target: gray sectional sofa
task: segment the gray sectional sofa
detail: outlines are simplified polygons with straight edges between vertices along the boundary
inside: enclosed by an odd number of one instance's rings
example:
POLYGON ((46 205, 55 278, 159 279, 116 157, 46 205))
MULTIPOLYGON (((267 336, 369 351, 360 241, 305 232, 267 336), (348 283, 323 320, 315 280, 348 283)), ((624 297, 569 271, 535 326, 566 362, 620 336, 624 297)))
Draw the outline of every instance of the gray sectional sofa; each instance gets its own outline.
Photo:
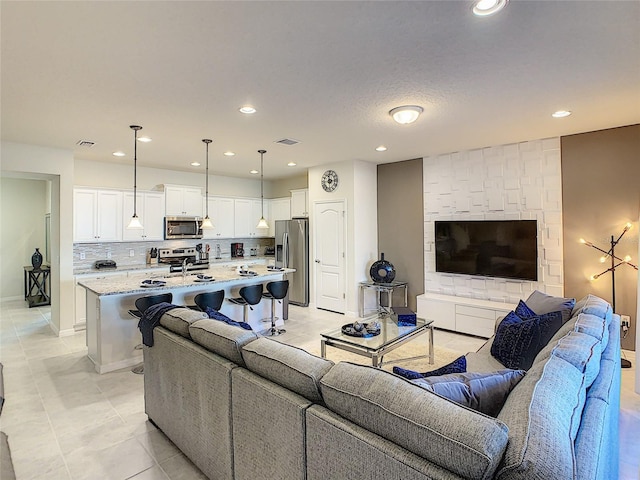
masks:
MULTIPOLYGON (((374 368, 343 362, 336 364, 298 349, 194 313, 193 318, 164 315, 154 333, 154 346, 144 348, 145 376, 145 402, 147 415, 209 479, 387 479, 618 479, 618 428, 620 365, 619 320, 605 301, 589 295, 576 304, 569 319, 539 353, 523 379, 512 389, 496 419, 459 405, 394 374, 374 368)), ((505 368, 490 355, 491 338, 480 351, 467 355, 468 369, 481 372, 505 368)))

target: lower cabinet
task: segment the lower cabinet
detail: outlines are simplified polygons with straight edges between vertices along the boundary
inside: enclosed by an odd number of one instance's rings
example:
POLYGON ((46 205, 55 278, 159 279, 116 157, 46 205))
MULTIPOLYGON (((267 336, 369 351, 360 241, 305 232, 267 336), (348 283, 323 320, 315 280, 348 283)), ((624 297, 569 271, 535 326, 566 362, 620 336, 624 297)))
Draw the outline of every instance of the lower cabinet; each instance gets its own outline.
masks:
POLYGON ((487 338, 491 337, 494 333, 496 320, 515 309, 516 305, 498 302, 437 294, 428 293, 417 296, 417 313, 418 317, 433 321, 434 327, 477 336, 487 338))

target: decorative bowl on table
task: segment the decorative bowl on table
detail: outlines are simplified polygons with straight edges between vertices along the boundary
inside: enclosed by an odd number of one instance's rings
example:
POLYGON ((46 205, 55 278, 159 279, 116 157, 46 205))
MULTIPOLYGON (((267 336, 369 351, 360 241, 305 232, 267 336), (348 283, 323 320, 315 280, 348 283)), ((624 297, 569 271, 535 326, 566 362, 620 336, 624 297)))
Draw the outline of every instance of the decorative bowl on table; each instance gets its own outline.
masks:
POLYGON ((350 336, 357 337, 367 338, 379 335, 380 333, 380 326, 379 322, 375 321, 368 323, 361 323, 357 321, 356 322, 343 325, 341 329, 343 334, 350 336))

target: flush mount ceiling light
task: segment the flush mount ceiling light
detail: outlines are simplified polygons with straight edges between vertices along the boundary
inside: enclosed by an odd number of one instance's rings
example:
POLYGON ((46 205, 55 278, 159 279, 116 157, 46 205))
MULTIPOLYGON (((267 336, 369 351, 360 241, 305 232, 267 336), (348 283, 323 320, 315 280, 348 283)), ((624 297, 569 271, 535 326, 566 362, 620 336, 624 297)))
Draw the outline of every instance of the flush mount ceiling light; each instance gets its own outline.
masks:
POLYGON ((494 14, 498 12, 504 8, 507 4, 509 0, 480 0, 475 2, 473 9, 473 13, 477 16, 489 16, 494 14))
POLYGON ((418 118, 420 114, 424 111, 422 107, 414 105, 407 105, 394 108, 388 112, 398 124, 409 124, 415 122, 418 118))
POLYGON ((257 174, 260 172, 254 169, 249 172, 252 174, 257 174))
POLYGON ((256 113, 256 109, 253 106, 249 105, 245 105, 241 107, 240 106, 239 110, 241 113, 246 114, 251 114, 256 113))
POLYGON ((229 156, 235 156, 235 153, 231 151, 227 151, 222 155, 229 156))
POLYGON ((261 200, 262 214, 260 219, 256 227, 258 229, 268 229, 269 225, 264 217, 264 207, 263 184, 263 156, 266 150, 262 149, 257 151, 260 153, 261 159, 261 167, 260 171, 261 177, 261 200))
POLYGON ((294 162, 292 161, 288 163, 287 166, 292 167, 298 165, 294 162))
POLYGON ((134 179, 133 200, 134 208, 133 215, 128 225, 127 224, 127 229, 143 229, 143 225, 141 223, 136 211, 137 201, 137 151, 137 132, 143 128, 137 125, 131 125, 130 127, 134 132, 134 179))
POLYGON ((114 151, 112 155, 118 157, 123 157, 127 155, 123 152, 121 151, 116 151, 115 153, 114 151))
POLYGON ((196 167, 202 165, 198 162, 191 162, 191 164, 189 165, 196 167))
POLYGON ((572 113, 571 111, 561 110, 557 111, 552 114, 552 117, 557 118, 562 118, 570 116, 572 113))
POLYGON ((209 166, 209 145, 213 141, 210 139, 203 139, 202 141, 206 146, 206 162, 205 175, 206 181, 205 196, 206 214, 201 225, 200 229, 213 229, 214 227, 210 219, 208 214, 209 198, 208 192, 209 166))
POLYGON ((379 152, 383 152, 387 150, 387 147, 383 145, 377 146, 375 150, 379 152))
POLYGON ((151 142, 152 140, 151 138, 147 136, 144 136, 137 139, 137 140, 141 142, 146 143, 151 142))

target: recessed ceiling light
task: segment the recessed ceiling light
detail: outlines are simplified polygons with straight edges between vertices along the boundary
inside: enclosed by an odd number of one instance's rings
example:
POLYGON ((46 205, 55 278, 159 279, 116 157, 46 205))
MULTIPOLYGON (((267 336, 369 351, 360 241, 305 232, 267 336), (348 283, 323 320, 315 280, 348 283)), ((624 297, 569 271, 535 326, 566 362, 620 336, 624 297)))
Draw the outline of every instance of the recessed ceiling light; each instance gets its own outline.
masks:
POLYGON ((557 118, 563 118, 571 115, 572 113, 571 111, 561 110, 557 111, 552 114, 552 117, 557 118))
POLYGON ((387 147, 383 145, 377 146, 375 150, 379 152, 383 152, 387 150, 387 147))
POLYGON ((288 163, 287 166, 292 167, 298 165, 294 162, 292 161, 288 163))
POLYGON ((260 172, 258 171, 254 169, 255 170, 251 170, 250 173, 253 174, 257 174, 260 172))
POLYGON ((224 155, 227 156, 234 156, 235 154, 235 153, 231 151, 228 151, 224 152, 224 155))
POLYGON ((487 16, 492 15, 498 12, 504 8, 507 4, 509 0, 480 0, 474 3, 473 12, 476 16, 487 16))
POLYGON ((238 110, 242 113, 245 114, 252 114, 256 112, 256 110, 253 106, 249 105, 244 105, 238 110))
POLYGON ((397 123, 404 124, 409 124, 415 122, 418 118, 420 114, 424 111, 422 107, 414 105, 407 105, 394 108, 388 112, 397 123))
POLYGON ((192 163, 189 165, 194 166, 196 167, 202 165, 198 162, 191 162, 192 163))
POLYGON ((123 157, 127 155, 123 152, 121 151, 120 151, 113 152, 112 156, 123 157))
POLYGON ((141 136, 143 137, 138 137, 138 141, 145 143, 151 142, 152 140, 151 138, 146 136, 141 136))

